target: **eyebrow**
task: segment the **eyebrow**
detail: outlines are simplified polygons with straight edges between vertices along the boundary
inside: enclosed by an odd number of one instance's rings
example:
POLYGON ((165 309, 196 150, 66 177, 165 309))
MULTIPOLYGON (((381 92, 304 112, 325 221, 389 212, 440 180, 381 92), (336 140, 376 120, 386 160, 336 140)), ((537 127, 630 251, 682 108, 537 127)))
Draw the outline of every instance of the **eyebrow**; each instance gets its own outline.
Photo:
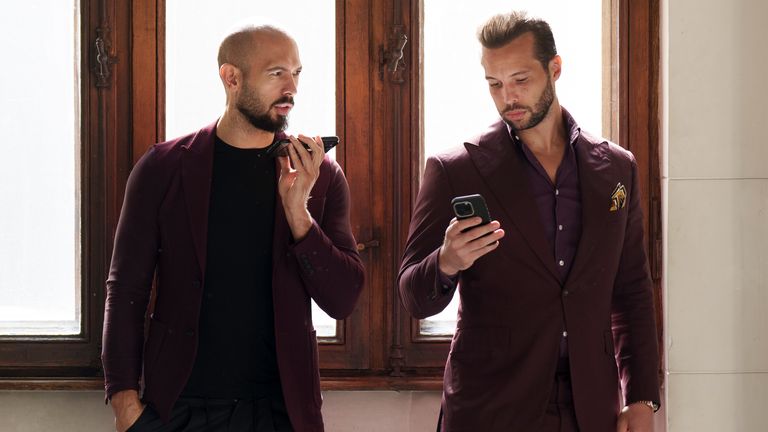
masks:
MULTIPOLYGON (((526 74, 530 72, 530 70, 522 70, 524 71, 519 71, 509 75, 509 77, 514 77, 520 75, 526 74)), ((485 78, 487 80, 493 79, 494 80, 498 80, 500 79, 490 76, 486 75, 485 78)))
MULTIPOLYGON (((283 71, 289 71, 289 69, 283 66, 274 66, 267 69, 266 68, 266 72, 283 71)), ((303 67, 304 66, 300 66, 295 70, 300 71, 301 71, 303 67)))

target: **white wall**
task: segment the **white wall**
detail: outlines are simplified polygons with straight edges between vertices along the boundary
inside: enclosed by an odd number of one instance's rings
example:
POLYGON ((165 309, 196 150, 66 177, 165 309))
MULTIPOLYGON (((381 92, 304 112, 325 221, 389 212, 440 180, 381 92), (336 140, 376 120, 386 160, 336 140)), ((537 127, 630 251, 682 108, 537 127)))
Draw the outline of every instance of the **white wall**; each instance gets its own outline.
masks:
POLYGON ((664 182, 666 201, 666 283, 667 419, 669 432, 768 431, 768 284, 768 144, 764 136, 768 125, 768 85, 766 81, 768 30, 768 2, 764 0, 663 0, 662 21, 664 132, 667 159, 664 182))

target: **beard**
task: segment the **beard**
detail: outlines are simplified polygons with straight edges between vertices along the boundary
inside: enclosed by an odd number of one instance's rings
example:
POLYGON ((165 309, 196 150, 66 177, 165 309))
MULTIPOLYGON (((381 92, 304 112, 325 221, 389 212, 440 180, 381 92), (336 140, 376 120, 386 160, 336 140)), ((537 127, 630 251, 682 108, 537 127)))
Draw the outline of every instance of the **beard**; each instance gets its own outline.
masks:
POLYGON ((248 87, 244 87, 243 92, 236 103, 236 108, 249 122, 255 128, 274 133, 282 131, 286 129, 288 125, 288 116, 276 115, 274 119, 269 112, 273 105, 285 103, 294 104, 293 98, 289 96, 284 96, 278 99, 268 106, 266 105, 252 89, 248 87))
POLYGON ((550 77, 548 77, 547 83, 539 99, 533 108, 521 104, 507 105, 501 112, 502 118, 512 129, 517 131, 530 129, 538 125, 547 115, 555 97, 554 88, 550 77), (509 111, 522 109, 528 111, 531 113, 530 119, 525 123, 521 124, 514 124, 516 122, 508 121, 504 118, 504 114, 509 111))

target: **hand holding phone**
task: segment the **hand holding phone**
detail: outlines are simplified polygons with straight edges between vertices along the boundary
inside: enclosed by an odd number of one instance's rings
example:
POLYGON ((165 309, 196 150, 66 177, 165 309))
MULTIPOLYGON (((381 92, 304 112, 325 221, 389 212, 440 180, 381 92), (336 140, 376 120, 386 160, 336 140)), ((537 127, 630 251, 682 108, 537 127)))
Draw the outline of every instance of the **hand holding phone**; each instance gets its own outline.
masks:
MULTIPOLYGON (((288 156, 288 152, 287 148, 290 143, 290 139, 284 137, 283 139, 277 140, 268 147, 267 154, 272 157, 277 156, 288 156)), ((339 138, 336 136, 327 136, 321 137, 322 143, 323 141, 324 152, 327 152, 339 144, 339 138)), ((312 152, 311 147, 305 143, 301 143, 307 151, 312 152)))
POLYGON ((452 207, 457 220, 461 220, 476 216, 481 218, 481 222, 477 225, 484 225, 491 222, 491 217, 485 201, 482 195, 478 194, 474 194, 472 195, 462 196, 453 198, 451 202, 452 207))
POLYGON ((492 221, 484 198, 478 194, 455 197, 451 203, 456 218, 452 220, 447 229, 444 240, 439 252, 439 268, 445 275, 452 276, 472 266, 477 259, 498 247, 499 241, 504 235, 504 231, 500 228, 499 221, 492 221))

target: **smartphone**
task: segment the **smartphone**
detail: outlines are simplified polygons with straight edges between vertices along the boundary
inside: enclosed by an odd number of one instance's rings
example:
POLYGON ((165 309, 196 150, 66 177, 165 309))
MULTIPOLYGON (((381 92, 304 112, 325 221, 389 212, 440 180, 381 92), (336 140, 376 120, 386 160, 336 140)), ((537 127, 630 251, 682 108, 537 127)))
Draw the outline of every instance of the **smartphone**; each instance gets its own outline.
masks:
POLYGON ((455 215, 458 220, 460 220, 478 216, 482 219, 481 223, 475 226, 487 224, 491 222, 491 217, 485 201, 482 195, 478 194, 474 194, 472 195, 460 196, 452 199, 451 204, 455 215))
MULTIPOLYGON (((276 141, 275 143, 271 144, 268 150, 268 154, 272 156, 288 156, 288 146, 291 142, 287 137, 276 141)), ((322 143, 323 141, 324 152, 327 152, 339 144, 339 138, 336 136, 327 136, 321 137, 322 143)), ((311 152, 311 147, 305 143, 302 142, 304 148, 311 152)))

